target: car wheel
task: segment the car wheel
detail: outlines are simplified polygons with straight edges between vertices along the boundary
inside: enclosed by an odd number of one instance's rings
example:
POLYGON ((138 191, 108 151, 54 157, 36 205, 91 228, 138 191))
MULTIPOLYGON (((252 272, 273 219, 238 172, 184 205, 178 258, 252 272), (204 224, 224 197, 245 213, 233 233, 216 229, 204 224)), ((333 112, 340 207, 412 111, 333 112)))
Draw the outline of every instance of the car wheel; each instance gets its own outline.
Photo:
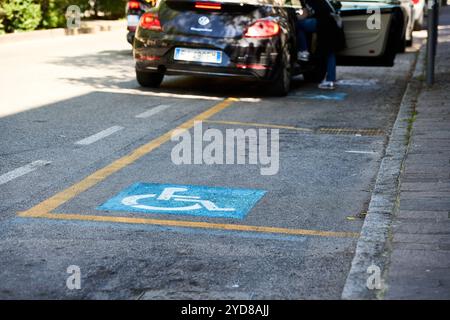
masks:
POLYGON ((405 37, 403 37, 399 44, 398 53, 405 53, 407 45, 407 41, 406 41, 405 37))
POLYGON ((150 87, 155 88, 159 87, 163 80, 164 76, 165 75, 161 73, 149 72, 145 72, 137 71, 136 69, 136 78, 138 83, 143 87, 150 87))
POLYGON ((288 45, 283 51, 282 57, 277 73, 274 79, 271 83, 270 87, 270 91, 272 95, 281 96, 286 96, 289 92, 291 83, 292 73, 292 67, 290 51, 288 45))
POLYGON ((130 31, 127 35, 127 39, 128 43, 131 43, 129 44, 133 45, 134 37, 135 34, 131 32, 130 31))
POLYGON ((403 45, 407 46, 408 41, 404 35, 403 38, 400 34, 403 26, 402 18, 397 15, 395 15, 392 24, 389 31, 387 42, 386 49, 382 57, 380 57, 382 65, 387 66, 393 66, 395 59, 396 55, 399 51, 403 45))
POLYGON ((414 26, 414 31, 418 31, 422 30, 424 25, 423 26, 424 22, 424 15, 422 14, 419 19, 415 21, 414 26))

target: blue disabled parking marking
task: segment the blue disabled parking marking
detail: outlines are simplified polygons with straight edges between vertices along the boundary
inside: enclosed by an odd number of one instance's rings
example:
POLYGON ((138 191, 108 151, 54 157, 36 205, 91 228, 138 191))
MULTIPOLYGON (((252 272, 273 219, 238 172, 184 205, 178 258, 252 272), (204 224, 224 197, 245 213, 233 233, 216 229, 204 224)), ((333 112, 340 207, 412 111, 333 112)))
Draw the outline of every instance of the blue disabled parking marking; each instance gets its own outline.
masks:
POLYGON ((302 92, 297 94, 297 96, 307 99, 320 100, 335 100, 340 101, 344 100, 347 96, 347 93, 339 92, 326 92, 328 93, 323 92, 319 93, 315 92, 305 93, 306 92, 302 92))
POLYGON ((97 208, 97 210, 126 211, 131 212, 155 214, 164 214, 187 215, 243 219, 251 209, 265 194, 265 190, 249 189, 237 189, 222 187, 217 187, 186 185, 164 184, 136 183, 127 188, 97 208))

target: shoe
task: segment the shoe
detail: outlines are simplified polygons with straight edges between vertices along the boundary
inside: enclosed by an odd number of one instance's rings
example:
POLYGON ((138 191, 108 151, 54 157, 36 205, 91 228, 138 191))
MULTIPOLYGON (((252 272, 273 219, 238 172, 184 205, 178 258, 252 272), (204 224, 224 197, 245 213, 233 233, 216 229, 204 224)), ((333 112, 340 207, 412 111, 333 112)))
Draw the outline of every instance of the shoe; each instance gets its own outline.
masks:
POLYGON ((336 88, 335 83, 334 81, 325 81, 325 80, 321 82, 318 86, 319 89, 332 90, 334 90, 336 88))
POLYGON ((299 51, 297 57, 298 60, 303 61, 309 61, 309 59, 310 53, 307 51, 299 51))

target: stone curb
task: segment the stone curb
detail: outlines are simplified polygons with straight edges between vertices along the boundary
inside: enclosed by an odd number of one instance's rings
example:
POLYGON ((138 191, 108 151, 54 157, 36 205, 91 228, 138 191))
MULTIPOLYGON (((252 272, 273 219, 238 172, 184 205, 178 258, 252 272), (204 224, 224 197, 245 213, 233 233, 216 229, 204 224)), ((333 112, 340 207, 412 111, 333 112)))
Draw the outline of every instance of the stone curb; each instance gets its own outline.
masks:
POLYGON ((377 175, 368 210, 356 248, 354 258, 342 292, 342 299, 382 299, 384 293, 387 288, 383 280, 388 272, 390 251, 389 244, 391 225, 399 203, 399 198, 400 177, 407 152, 409 136, 409 120, 412 115, 422 84, 426 48, 423 44, 413 66, 414 70, 402 99, 398 114, 390 136, 388 144, 377 175), (367 279, 371 274, 367 270, 370 265, 377 265, 381 271, 381 289, 368 289, 366 285, 367 279))
POLYGON ((0 44, 5 43, 13 43, 32 40, 40 40, 49 39, 57 37, 78 35, 83 34, 91 34, 99 32, 110 31, 121 29, 126 30, 126 20, 115 20, 113 21, 89 21, 83 22, 79 28, 73 28, 69 29, 63 28, 58 28, 46 30, 39 30, 27 32, 23 32, 8 34, 0 35, 0 44))

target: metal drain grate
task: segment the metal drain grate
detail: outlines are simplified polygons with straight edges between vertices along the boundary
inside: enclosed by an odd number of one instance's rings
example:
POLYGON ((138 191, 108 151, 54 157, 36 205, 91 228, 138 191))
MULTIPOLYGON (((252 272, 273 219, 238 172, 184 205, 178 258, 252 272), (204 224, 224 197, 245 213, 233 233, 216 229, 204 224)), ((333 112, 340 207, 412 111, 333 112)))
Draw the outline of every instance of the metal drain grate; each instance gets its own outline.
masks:
POLYGON ((365 129, 343 128, 318 128, 318 133, 322 134, 343 135, 355 135, 372 136, 376 136, 383 135, 385 131, 378 129, 369 129, 371 128, 365 129))

